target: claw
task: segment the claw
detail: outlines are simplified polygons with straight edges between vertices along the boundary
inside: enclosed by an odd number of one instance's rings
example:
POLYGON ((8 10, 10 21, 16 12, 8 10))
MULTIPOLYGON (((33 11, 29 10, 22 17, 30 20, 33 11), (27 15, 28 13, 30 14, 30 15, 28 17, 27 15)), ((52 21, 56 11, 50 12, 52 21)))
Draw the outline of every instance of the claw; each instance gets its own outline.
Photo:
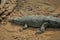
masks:
POLYGON ((35 34, 37 35, 38 34, 42 34, 44 32, 36 32, 35 34))
POLYGON ((26 30, 28 28, 23 28, 23 30, 26 30))

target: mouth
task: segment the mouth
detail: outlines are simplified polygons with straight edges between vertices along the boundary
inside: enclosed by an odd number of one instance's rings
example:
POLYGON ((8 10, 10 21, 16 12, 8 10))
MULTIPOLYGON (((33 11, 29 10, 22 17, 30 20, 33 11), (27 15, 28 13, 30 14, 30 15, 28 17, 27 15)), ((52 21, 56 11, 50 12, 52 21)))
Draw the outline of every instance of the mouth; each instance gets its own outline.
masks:
POLYGON ((13 18, 7 18, 8 22, 12 22, 13 20, 13 18))

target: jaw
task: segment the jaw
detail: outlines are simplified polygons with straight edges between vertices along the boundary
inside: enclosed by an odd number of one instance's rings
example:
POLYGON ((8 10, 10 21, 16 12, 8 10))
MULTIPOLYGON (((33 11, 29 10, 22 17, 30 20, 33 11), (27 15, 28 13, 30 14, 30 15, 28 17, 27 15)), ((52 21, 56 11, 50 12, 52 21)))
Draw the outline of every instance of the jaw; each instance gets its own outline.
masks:
POLYGON ((10 22, 17 24, 22 24, 22 22, 21 17, 18 17, 14 18, 8 18, 7 20, 10 22))
POLYGON ((18 20, 18 18, 7 18, 8 21, 11 21, 18 20))

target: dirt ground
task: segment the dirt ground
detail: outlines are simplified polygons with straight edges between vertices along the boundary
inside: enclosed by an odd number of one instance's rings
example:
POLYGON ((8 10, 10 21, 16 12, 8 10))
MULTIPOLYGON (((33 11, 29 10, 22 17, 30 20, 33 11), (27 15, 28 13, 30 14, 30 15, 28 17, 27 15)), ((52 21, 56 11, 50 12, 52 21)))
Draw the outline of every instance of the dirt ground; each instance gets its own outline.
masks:
MULTIPOLYGON (((1 15, 0 18, 2 18, 3 21, 0 23, 0 40, 60 40, 60 35, 59 34, 60 34, 60 28, 58 29, 57 28, 48 28, 46 30, 45 33, 42 34, 38 34, 38 35, 34 34, 39 31, 39 28, 29 28, 25 30, 23 30, 21 25, 16 25, 9 22, 9 23, 7 19, 3 19, 2 17, 5 17, 5 18, 13 18, 13 17, 19 17, 20 16, 21 17, 21 16, 27 16, 27 15, 45 15, 45 16, 51 15, 55 13, 55 14, 60 14, 60 0, 19 0, 17 1, 17 5, 16 8, 14 9, 14 11, 11 12, 11 10, 13 10, 12 8, 14 8, 15 4, 13 4, 14 6, 10 6, 10 5, 13 5, 10 3, 7 9, 8 11, 7 12, 3 12, 4 14, 1 15), (12 12, 8 16, 4 16, 4 15, 8 15, 6 13, 12 12), (9 6, 10 6, 10 7, 9 6), (8 8, 9 8, 9 9, 8 8), (11 8, 11 9, 10 8, 11 8)), ((1 8, 2 11, 4 11, 4 9, 3 8, 1 8), (3 10, 2 9, 3 9, 3 10)), ((15 2, 13 0, 10 1, 15 2)), ((58 17, 60 17, 60 15, 58 17)), ((6 5, 8 5, 6 4, 6 5)), ((1 4, 2 5, 2 4, 1 4)))

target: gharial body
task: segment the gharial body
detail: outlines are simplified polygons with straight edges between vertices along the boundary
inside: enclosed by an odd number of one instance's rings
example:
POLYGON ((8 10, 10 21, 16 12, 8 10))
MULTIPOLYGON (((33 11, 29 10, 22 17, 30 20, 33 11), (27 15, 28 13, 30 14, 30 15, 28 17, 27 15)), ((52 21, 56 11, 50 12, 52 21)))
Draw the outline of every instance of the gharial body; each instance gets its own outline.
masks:
POLYGON ((40 34, 44 32, 46 27, 54 27, 59 28, 60 26, 60 18, 55 17, 51 16, 38 15, 32 15, 28 16, 25 16, 13 18, 9 18, 9 21, 19 24, 23 25, 23 29, 25 29, 29 27, 39 27, 40 29, 40 31, 38 32, 36 32, 36 34, 40 34))

